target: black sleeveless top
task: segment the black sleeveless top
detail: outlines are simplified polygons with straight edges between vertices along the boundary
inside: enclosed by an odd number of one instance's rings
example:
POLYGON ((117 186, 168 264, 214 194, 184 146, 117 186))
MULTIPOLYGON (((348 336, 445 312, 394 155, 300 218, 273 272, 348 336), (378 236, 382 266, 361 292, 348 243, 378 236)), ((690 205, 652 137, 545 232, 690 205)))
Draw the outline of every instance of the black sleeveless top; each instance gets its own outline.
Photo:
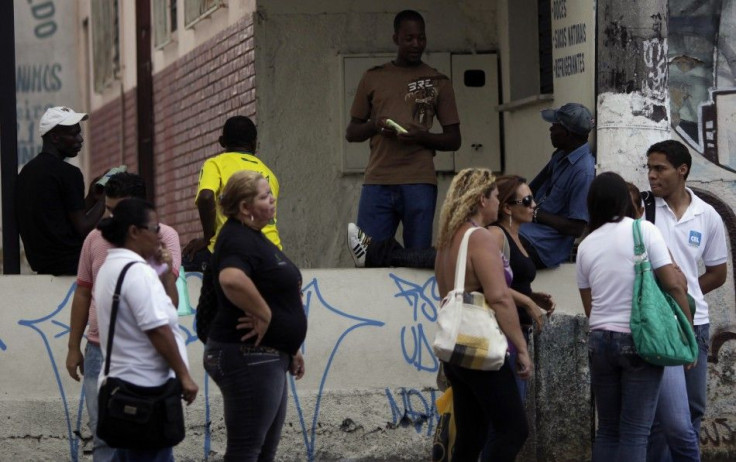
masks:
MULTIPOLYGON (((505 235, 509 245, 510 255, 509 254, 510 265, 513 272, 513 279, 510 287, 518 292, 528 296, 532 295, 531 282, 535 279, 536 273, 536 268, 534 263, 529 257, 524 255, 516 243, 509 234, 502 226, 494 225, 501 229, 505 235)), ((516 306, 521 325, 532 325, 533 322, 531 317, 523 307, 516 306)))

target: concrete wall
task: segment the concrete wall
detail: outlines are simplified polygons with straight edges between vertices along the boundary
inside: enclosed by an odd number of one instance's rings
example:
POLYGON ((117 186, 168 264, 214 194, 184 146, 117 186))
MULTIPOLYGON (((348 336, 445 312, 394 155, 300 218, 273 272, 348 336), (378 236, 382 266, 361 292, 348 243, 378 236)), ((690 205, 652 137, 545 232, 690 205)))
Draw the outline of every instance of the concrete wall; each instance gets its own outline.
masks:
MULTIPOLYGON (((497 50, 498 45, 495 2, 469 0, 457 2, 429 1, 407 1, 400 5, 384 0, 372 2, 274 0, 259 3, 256 23, 256 71, 258 78, 258 107, 261 156, 278 175, 281 185, 279 205, 279 228, 289 255, 305 267, 353 266, 345 245, 345 224, 356 219, 358 200, 363 179, 361 174, 342 175, 341 170, 341 149, 348 118, 341 115, 342 84, 340 78, 339 55, 359 53, 395 53, 396 48, 392 41, 392 18, 402 8, 415 8, 425 16, 428 42, 426 51, 467 53, 497 50)), ((439 208, 451 176, 439 174, 439 208)), ((473 114, 460 114, 461 118, 471 118, 473 114)), ((369 146, 365 142, 365 156, 369 155, 369 146)))
MULTIPOLYGON (((593 5, 583 0, 567 0, 567 9, 553 21, 553 27, 562 30, 571 25, 584 23, 589 31, 585 41, 554 48, 555 60, 582 53, 590 64, 581 72, 555 76, 555 95, 537 96, 530 101, 511 101, 511 61, 519 52, 510 41, 508 1, 465 0, 460 2, 412 1, 398 6, 386 0, 376 2, 275 0, 264 2, 243 0, 216 11, 192 29, 183 29, 183 8, 179 8, 179 27, 169 44, 153 52, 157 205, 164 221, 178 228, 184 243, 201 232, 193 202, 198 171, 204 159, 218 152, 217 136, 225 118, 236 113, 259 117, 259 154, 278 175, 282 186, 279 209, 280 228, 288 253, 303 267, 339 267, 352 265, 344 243, 345 223, 355 220, 363 174, 344 174, 341 170, 343 137, 348 118, 341 113, 340 54, 396 53, 391 38, 393 17, 400 8, 416 8, 427 18, 428 52, 474 53, 498 52, 503 106, 503 131, 504 173, 517 173, 532 178, 551 155, 547 124, 539 118, 539 110, 576 100, 593 107, 593 5)), ((137 170, 135 112, 135 56, 130 31, 134 26, 134 10, 128 5, 120 10, 121 38, 121 62, 123 67, 118 84, 90 97, 92 117, 89 123, 92 158, 88 175, 98 175, 114 164, 126 163, 131 170, 137 170)), ((453 174, 440 173, 439 178, 438 210, 453 174)), ((477 109, 461 114, 461 119, 471 120, 477 111, 499 111, 480 102, 477 109)), ((89 14, 89 0, 80 0, 81 18, 89 14)), ((368 142, 362 145, 368 157, 368 142)), ((535 41, 536 34, 529 34, 529 40, 535 41)))
MULTIPOLYGON (((300 382, 289 380, 289 405, 278 460, 398 460, 414 461, 427 460, 437 419, 434 402, 439 395, 435 381, 438 363, 431 350, 438 302, 435 282, 430 271, 386 270, 304 270, 304 292, 309 328, 304 347, 307 374, 300 382)), ((6 308, 0 312, 0 410, 4 423, 0 428, 0 452, 3 460, 88 460, 89 434, 81 398, 81 386, 67 376, 65 361, 73 279, 41 276, 3 276, 0 285, 6 308)), ((587 326, 574 284, 574 265, 564 265, 559 269, 540 272, 534 288, 554 294, 558 307, 540 335, 534 337, 532 350, 536 365, 527 406, 532 434, 519 460, 532 461, 576 461, 589 460, 591 415, 586 339, 587 326)), ((201 365, 202 345, 194 336, 192 315, 182 315, 179 320, 187 342, 191 368, 201 391, 195 403, 187 409, 187 439, 176 448, 177 461, 196 461, 209 454, 211 460, 222 460, 225 437, 221 400, 216 384, 206 379, 201 365)), ((709 407, 700 438, 705 460, 717 460, 716 456, 736 455, 736 403, 733 386, 736 374, 736 342, 725 342, 716 353, 717 362, 710 365, 709 407)), ((710 299, 714 313, 714 331, 734 321, 732 289, 719 289, 710 299)), ((198 272, 187 275, 190 299, 196 302, 200 281, 198 272)))

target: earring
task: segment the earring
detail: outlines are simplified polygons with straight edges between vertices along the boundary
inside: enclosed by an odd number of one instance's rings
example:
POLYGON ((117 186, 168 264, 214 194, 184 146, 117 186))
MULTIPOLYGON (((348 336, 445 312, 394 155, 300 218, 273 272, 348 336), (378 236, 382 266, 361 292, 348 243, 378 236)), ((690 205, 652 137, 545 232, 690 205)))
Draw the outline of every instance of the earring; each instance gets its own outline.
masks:
POLYGON ((254 218, 252 214, 250 214, 250 220, 253 221, 254 221, 254 218))
POLYGON ((509 228, 513 227, 512 226, 512 217, 513 216, 509 215, 509 228))

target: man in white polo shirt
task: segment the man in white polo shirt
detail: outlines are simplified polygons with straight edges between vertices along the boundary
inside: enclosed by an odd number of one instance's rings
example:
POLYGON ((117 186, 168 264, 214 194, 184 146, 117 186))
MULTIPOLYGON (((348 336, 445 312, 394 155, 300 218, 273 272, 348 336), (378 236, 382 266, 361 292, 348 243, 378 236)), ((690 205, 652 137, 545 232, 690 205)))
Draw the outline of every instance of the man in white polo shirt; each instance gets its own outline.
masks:
POLYGON ((683 370, 682 366, 666 368, 661 387, 658 408, 648 454, 648 461, 670 461, 670 454, 679 460, 692 459, 683 452, 693 452, 688 449, 682 451, 674 446, 684 447, 683 440, 676 436, 675 427, 685 428, 688 410, 684 403, 689 403, 689 415, 692 425, 690 434, 694 433, 696 450, 701 421, 705 411, 707 395, 707 357, 709 345, 709 322, 708 305, 703 296, 724 284, 727 276, 727 248, 723 220, 713 207, 696 196, 685 184, 691 168, 692 159, 688 149, 678 141, 668 140, 652 145, 647 152, 648 179, 655 201, 653 217, 647 216, 661 231, 675 261, 687 278, 688 292, 696 302, 694 326, 699 348, 699 355, 696 365, 684 371, 685 388, 682 386, 683 370), (699 274, 698 263, 702 261, 705 268, 704 274, 699 274))

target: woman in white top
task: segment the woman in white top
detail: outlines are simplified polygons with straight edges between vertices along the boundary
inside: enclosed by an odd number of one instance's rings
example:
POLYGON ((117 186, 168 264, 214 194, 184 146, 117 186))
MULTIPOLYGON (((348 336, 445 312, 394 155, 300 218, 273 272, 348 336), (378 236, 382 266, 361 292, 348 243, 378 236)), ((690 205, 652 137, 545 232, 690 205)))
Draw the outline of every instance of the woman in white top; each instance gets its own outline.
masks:
MULTIPOLYGON (((154 269, 145 262, 158 254, 160 247, 158 218, 152 204, 140 199, 127 199, 120 202, 113 211, 112 217, 103 219, 98 226, 104 238, 116 247, 109 250, 108 255, 98 274, 94 288, 94 296, 97 304, 100 339, 104 361, 108 356, 107 345, 113 295, 117 280, 124 266, 130 262, 140 262, 130 267, 123 280, 110 360, 110 375, 144 387, 157 387, 175 375, 181 382, 184 398, 189 405, 195 398, 199 388, 189 375, 185 343, 179 331, 177 310, 172 303, 154 269)), ((127 449, 117 449, 118 458, 123 461, 173 461, 173 452, 171 447, 160 450, 143 451, 127 449)), ((98 384, 102 384, 105 377, 102 369, 98 384)))
MULTIPOLYGON (((577 257, 577 281, 586 315, 590 319, 589 350, 591 379, 598 415, 598 428, 593 449, 593 461, 645 461, 648 436, 654 417, 663 367, 650 364, 637 355, 629 327, 635 275, 634 262, 633 219, 628 216, 632 213, 631 201, 626 182, 616 173, 606 172, 596 177, 590 188, 587 201, 590 216, 589 233, 579 246, 577 257)), ((642 237, 652 267, 663 288, 673 296, 685 313, 689 315, 685 289, 673 266, 669 252, 659 230, 651 223, 643 221, 641 225, 642 237)))

